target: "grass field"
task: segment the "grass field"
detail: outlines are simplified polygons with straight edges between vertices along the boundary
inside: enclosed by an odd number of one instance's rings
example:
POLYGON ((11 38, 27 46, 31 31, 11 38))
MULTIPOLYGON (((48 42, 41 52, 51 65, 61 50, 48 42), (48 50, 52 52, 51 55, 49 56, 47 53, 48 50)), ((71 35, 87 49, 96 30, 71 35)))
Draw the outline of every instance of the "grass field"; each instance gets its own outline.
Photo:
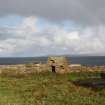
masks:
MULTIPOLYGON (((62 75, 46 72, 48 73, 38 73, 25 77, 7 77, 9 76, 4 77, 0 77, 0 105, 105 105, 105 89, 100 89, 96 91, 90 88, 86 88, 81 86, 76 86, 69 81, 71 80, 75 80, 79 78, 82 78, 90 76, 90 74, 86 75, 87 74, 77 74, 79 75, 71 74, 66 74, 62 75)), ((100 76, 96 74, 95 76, 99 77, 100 76)))

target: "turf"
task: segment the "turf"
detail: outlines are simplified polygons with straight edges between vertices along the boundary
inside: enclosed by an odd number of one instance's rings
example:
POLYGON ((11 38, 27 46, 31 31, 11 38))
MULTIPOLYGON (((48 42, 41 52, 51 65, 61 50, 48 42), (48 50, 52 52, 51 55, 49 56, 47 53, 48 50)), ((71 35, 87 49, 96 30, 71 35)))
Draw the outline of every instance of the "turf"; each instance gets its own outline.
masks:
POLYGON ((48 73, 36 73, 32 75, 24 77, 12 77, 6 76, 0 77, 0 105, 105 105, 105 89, 103 89, 96 91, 90 88, 86 88, 81 86, 76 86, 69 81, 71 80, 75 80, 82 76, 71 74, 66 74, 62 75, 53 73, 46 72, 48 73))

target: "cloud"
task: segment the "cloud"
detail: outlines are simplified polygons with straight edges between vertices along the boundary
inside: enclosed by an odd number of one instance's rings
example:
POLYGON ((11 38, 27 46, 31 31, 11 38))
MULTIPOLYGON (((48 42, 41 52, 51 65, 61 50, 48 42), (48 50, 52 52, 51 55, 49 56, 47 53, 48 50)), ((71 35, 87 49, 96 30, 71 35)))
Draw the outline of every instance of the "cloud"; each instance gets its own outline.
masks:
POLYGON ((46 23, 48 24, 42 27, 38 27, 38 24, 37 24, 40 20, 40 18, 31 16, 31 17, 24 18, 22 22, 18 26, 14 27, 1 27, 0 30, 0 56, 36 56, 45 55, 70 54, 74 54, 79 55, 77 54, 96 55, 105 55, 105 40, 104 42, 105 36, 104 37, 105 32, 105 27, 104 25, 96 26, 91 26, 75 28, 74 26, 74 30, 66 30, 64 26, 61 25, 48 22, 46 23))
POLYGON ((0 56, 38 56, 43 55, 64 54, 74 54, 79 55, 77 54, 96 55, 105 55, 105 40, 104 42, 105 36, 105 17, 104 13, 105 7, 105 1, 103 0, 0 0, 0 52, 0 56))
POLYGON ((105 8, 105 0, 0 0, 0 16, 17 15, 29 17, 27 16, 36 16, 46 18, 50 20, 56 21, 71 20, 79 24, 86 25, 96 25, 105 24, 105 16, 104 12, 105 8))

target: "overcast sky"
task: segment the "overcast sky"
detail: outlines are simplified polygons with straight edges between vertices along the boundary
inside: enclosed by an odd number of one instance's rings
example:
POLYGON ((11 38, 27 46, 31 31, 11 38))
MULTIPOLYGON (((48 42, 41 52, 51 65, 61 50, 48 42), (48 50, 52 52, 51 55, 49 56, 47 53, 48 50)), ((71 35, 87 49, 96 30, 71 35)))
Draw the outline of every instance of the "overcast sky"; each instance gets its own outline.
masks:
POLYGON ((11 57, 34 56, 55 55, 62 55, 66 54, 71 55, 101 55, 99 56, 105 55, 105 0, 0 0, 0 57, 11 57))

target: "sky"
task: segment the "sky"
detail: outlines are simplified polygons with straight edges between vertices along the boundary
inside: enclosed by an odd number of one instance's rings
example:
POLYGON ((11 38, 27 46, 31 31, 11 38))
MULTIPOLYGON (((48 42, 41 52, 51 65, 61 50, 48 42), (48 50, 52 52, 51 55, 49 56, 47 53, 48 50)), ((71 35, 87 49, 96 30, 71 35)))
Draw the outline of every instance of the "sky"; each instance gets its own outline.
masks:
POLYGON ((0 0, 0 57, 31 57, 38 56, 57 55, 76 55, 105 56, 105 4, 105 0, 0 0))

